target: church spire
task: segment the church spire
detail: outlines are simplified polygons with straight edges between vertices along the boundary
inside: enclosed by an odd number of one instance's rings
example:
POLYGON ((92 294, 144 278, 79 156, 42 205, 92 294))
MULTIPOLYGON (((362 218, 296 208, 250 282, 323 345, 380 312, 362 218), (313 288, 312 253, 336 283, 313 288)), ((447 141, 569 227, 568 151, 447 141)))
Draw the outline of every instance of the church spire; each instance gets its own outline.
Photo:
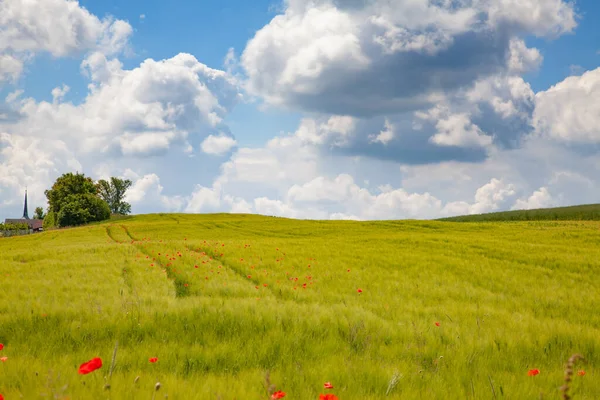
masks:
POLYGON ((25 195, 24 208, 23 215, 22 219, 26 219, 29 220, 28 211, 27 194, 27 190, 26 188, 25 195))

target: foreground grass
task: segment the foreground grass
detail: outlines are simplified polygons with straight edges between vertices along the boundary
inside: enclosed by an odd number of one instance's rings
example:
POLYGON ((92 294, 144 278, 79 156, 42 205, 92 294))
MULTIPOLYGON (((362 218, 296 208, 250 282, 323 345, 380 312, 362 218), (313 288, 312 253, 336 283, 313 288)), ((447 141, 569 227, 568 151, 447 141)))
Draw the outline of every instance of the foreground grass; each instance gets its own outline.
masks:
POLYGON ((598 364, 600 351, 600 222, 528 222, 493 224, 434 222, 314 222, 239 215, 189 215, 163 214, 137 217, 111 223, 0 240, 0 341, 6 361, 0 364, 0 392, 7 399, 148 399, 155 398, 184 399, 269 399, 263 378, 269 370, 271 384, 287 393, 286 399, 317 399, 325 382, 330 380, 339 399, 519 399, 558 399, 566 360, 575 352, 586 357, 585 376, 574 376, 571 392, 575 399, 600 399, 598 364), (101 369, 85 376, 77 374, 78 365, 98 355, 105 363, 101 369), (113 376, 108 378, 115 342, 119 346, 113 376), (539 376, 526 376, 529 369, 540 369, 539 376), (154 394, 155 382, 161 382, 161 389, 154 394))
POLYGON ((463 222, 506 221, 535 221, 550 220, 573 221, 580 221, 589 220, 600 221, 600 204, 590 204, 586 205, 581 205, 562 207, 525 210, 518 210, 459 216, 439 219, 441 221, 463 222))

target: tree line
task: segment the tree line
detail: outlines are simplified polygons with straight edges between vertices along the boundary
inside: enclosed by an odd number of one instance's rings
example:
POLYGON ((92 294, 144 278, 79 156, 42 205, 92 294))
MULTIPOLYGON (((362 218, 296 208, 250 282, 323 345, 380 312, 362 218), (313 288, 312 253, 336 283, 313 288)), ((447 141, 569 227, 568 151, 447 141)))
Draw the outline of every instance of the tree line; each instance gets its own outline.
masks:
POLYGON ((95 182, 89 177, 79 173, 66 173, 59 177, 50 189, 44 192, 48 201, 47 214, 40 206, 35 209, 35 217, 43 220, 43 228, 61 227, 82 225, 91 222, 101 221, 109 219, 112 214, 126 215, 131 213, 131 205, 124 201, 125 195, 133 183, 129 180, 112 177, 108 180, 101 179, 95 182))

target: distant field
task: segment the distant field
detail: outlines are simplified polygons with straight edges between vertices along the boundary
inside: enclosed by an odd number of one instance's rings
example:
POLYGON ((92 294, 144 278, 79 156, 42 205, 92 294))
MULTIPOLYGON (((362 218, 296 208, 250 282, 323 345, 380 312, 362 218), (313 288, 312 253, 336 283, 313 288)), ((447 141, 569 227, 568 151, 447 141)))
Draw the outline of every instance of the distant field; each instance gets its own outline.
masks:
POLYGON ((482 214, 461 216, 440 219, 440 221, 467 222, 504 221, 525 221, 548 220, 555 220, 572 221, 587 220, 600 221, 600 204, 591 204, 589 205, 582 205, 563 207, 526 210, 520 210, 482 214))
POLYGON ((164 214, 139 216, 109 223, 0 240, 0 343, 5 344, 0 356, 0 392, 7 399, 153 399, 270 399, 264 384, 266 371, 270 371, 270 382, 289 399, 314 400, 322 393, 334 393, 342 400, 411 399, 559 399, 566 360, 574 353, 582 354, 588 363, 578 364, 571 391, 574 399, 600 400, 600 221, 563 222, 459 223, 432 221, 362 222, 340 221, 301 221, 246 215, 196 215, 164 214), (79 364, 99 356, 105 365, 88 375, 77 374, 79 364), (108 377, 116 341, 119 345, 112 377, 108 377), (531 369, 539 369, 539 375, 527 376, 531 369), (322 388, 329 380, 334 389, 322 388))

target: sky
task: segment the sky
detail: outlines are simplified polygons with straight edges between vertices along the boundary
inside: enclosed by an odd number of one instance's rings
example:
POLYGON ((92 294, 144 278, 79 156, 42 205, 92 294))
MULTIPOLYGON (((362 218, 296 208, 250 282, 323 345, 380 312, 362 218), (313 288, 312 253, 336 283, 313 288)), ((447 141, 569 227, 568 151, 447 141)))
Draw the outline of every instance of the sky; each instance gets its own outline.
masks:
POLYGON ((61 174, 78 171, 96 180, 116 176, 133 181, 126 198, 135 214, 162 212, 210 213, 215 212, 251 213, 306 219, 427 219, 458 215, 600 202, 600 27, 600 2, 593 0, 235 0, 172 1, 140 0, 0 0, 0 220, 22 216, 24 190, 28 189, 30 216, 36 206, 47 207, 44 193, 61 174))

